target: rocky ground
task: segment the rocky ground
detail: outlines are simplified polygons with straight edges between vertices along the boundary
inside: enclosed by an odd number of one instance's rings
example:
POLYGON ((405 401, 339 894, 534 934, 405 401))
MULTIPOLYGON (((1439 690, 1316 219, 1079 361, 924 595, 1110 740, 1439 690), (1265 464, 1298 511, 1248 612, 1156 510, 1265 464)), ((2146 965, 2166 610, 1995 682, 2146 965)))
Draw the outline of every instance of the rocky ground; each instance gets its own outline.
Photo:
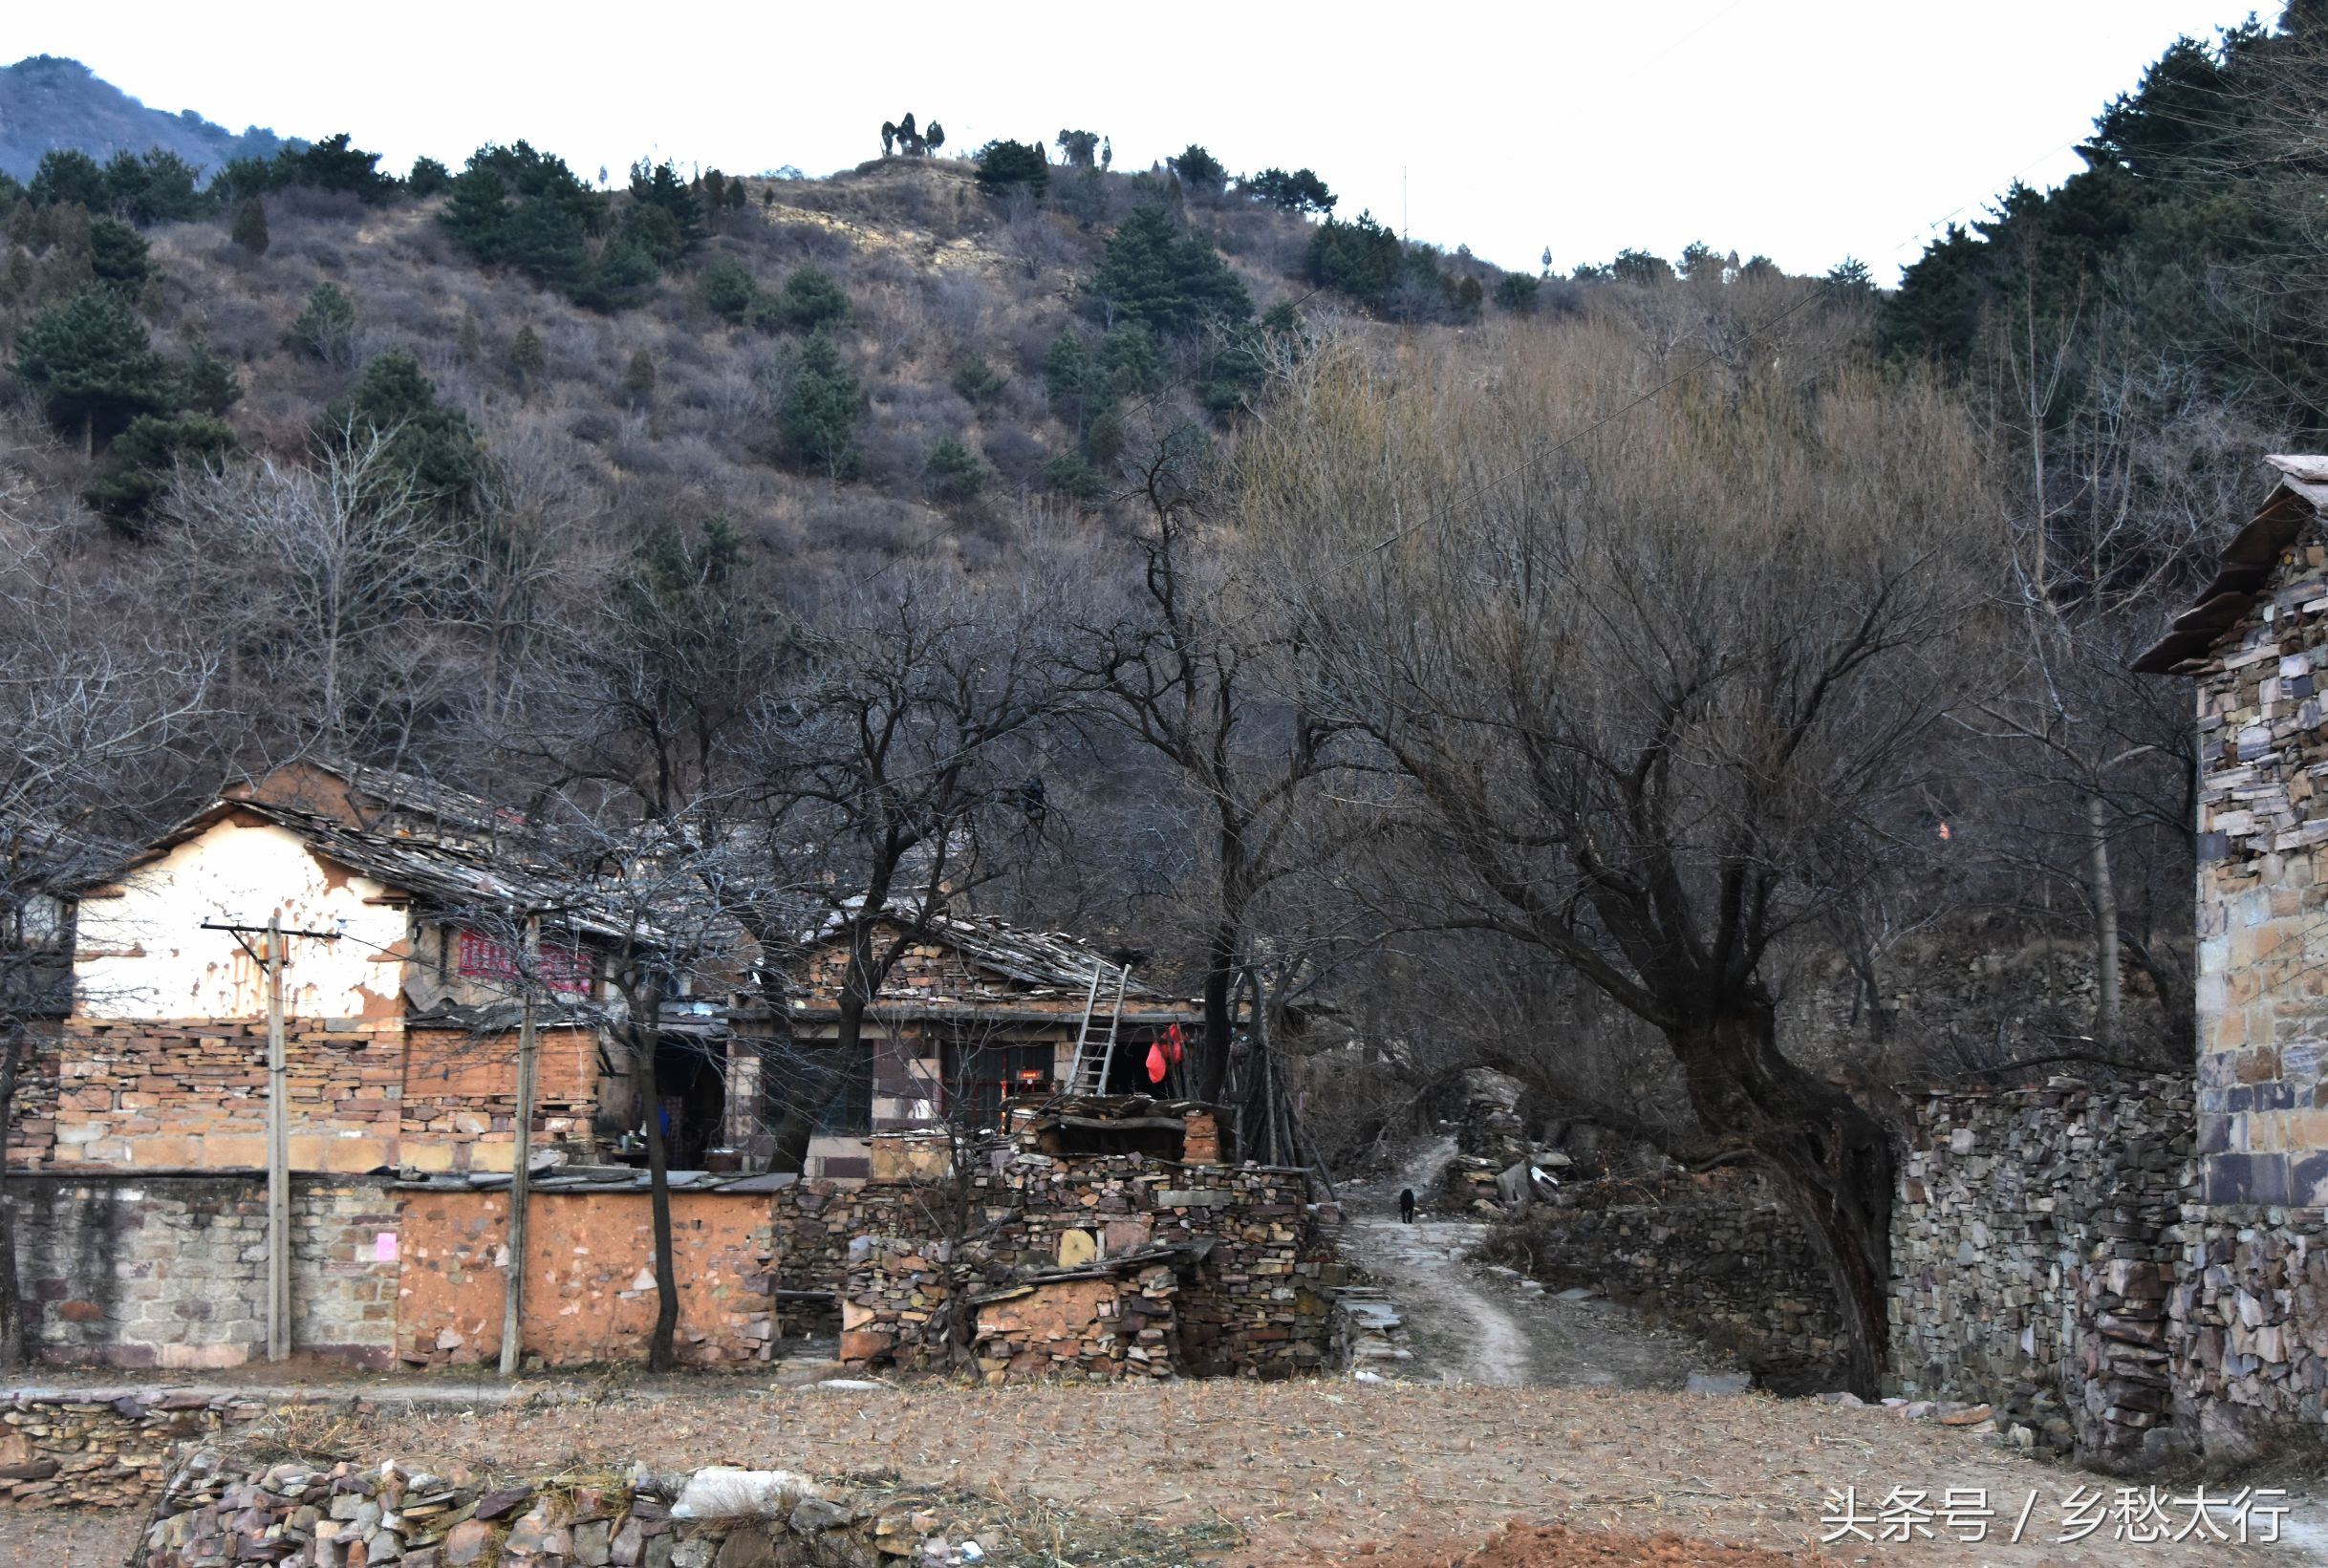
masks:
MULTIPOLYGON (((613 1385, 559 1405, 459 1405, 313 1429, 323 1447, 503 1475, 550 1472, 637 1458, 661 1471, 727 1463, 835 1476, 870 1475, 1057 1509, 1091 1540, 1118 1531, 1197 1532, 1238 1543, 1202 1558, 1250 1568, 1287 1568, 1382 1557, 1401 1568, 1455 1561, 1509 1519, 1596 1533, 1584 1545, 1636 1551, 1634 1557, 1518 1555, 1507 1541, 1496 1568, 1584 1561, 1722 1561, 1638 1555, 1656 1533, 1805 1555, 1819 1547, 1830 1492, 1853 1487, 1865 1512, 1896 1489, 1983 1493, 2002 1533, 2031 1492, 2038 1498, 2021 1544, 1921 1538, 1906 1544, 1853 1541, 1836 1562, 2102 1565, 2308 1560, 2293 1551, 2112 1540, 2108 1525, 2083 1543, 2059 1544, 2069 1493, 2110 1486, 2101 1477, 2026 1458, 1981 1435, 1873 1408, 1661 1390, 1315 1381, 1272 1386, 1230 1382, 990 1389, 953 1384, 788 1388, 679 1382, 613 1385)), ((0 1520, 0 1564, 113 1566, 129 1539, 131 1524, 16 1519, 0 1520)))

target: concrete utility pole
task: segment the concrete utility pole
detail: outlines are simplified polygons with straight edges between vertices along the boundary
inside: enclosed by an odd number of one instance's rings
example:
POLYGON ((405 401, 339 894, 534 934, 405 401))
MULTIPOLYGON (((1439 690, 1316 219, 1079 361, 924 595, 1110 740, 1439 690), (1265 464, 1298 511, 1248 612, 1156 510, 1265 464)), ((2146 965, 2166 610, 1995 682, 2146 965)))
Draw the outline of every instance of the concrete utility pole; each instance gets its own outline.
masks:
POLYGON ((286 1045, 282 985, 284 940, 279 913, 269 919, 267 941, 269 1083, 268 1120, 268 1359, 277 1364, 288 1358, 291 1336, 290 1281, 290 1171, 286 1045))
POLYGON ((329 941, 338 939, 338 932, 284 931, 278 911, 265 928, 224 922, 203 922, 202 929, 226 932, 265 970, 267 987, 268 1064, 267 1144, 267 1274, 266 1309, 269 1362, 287 1360, 291 1347, 291 1310, 289 1100, 286 1028, 282 985, 288 936, 301 936, 329 941), (250 937, 264 934, 264 951, 253 947, 250 937))
POLYGON ((500 1373, 505 1379, 513 1376, 520 1365, 528 1214, 529 1203, 530 1126, 536 1096, 537 1053, 535 1022, 535 983, 539 973, 539 915, 528 915, 524 937, 525 960, 521 966, 522 993, 514 1129, 515 1136, 507 1233, 509 1258, 506 1278, 505 1313, 500 1354, 500 1373))

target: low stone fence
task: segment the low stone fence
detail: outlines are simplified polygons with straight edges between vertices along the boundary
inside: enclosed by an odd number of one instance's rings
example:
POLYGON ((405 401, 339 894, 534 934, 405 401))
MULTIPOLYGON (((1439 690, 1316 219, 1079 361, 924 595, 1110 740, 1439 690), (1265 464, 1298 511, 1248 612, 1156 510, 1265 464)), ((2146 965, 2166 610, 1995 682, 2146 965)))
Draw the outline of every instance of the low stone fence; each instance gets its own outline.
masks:
POLYGON ((1574 1204, 1533 1206, 1522 1220, 1497 1229, 1483 1255, 1515 1267, 1554 1288, 1588 1287, 1705 1339, 1740 1358, 1771 1385, 1793 1392, 1837 1386, 1843 1356, 1840 1320, 1821 1262, 1793 1210, 1760 1177, 1732 1172, 1654 1180, 1581 1183, 1563 1190, 1574 1204))
POLYGON ((144 1509, 162 1489, 174 1445, 217 1434, 225 1427, 256 1419, 268 1407, 256 1399, 198 1393, 94 1389, 43 1391, 21 1390, 0 1402, 0 1512, 59 1508, 144 1509))

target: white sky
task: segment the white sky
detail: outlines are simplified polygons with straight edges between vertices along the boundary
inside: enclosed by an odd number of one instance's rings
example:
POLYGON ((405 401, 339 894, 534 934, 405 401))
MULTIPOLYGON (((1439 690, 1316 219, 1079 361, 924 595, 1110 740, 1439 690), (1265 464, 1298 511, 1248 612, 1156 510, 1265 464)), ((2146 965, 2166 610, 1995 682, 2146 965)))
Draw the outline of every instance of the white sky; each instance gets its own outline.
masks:
POLYGON ((646 153, 746 173, 788 163, 819 175, 878 153, 878 123, 909 111, 943 121, 951 150, 1003 136, 1048 140, 1067 125, 1110 135, 1119 169, 1142 167, 1198 139, 1234 172, 1312 165, 1353 215, 1363 206, 1414 236, 1531 270, 1547 245, 1560 270, 1636 245, 1671 256, 1692 239, 1810 272, 1855 253, 1887 282, 1947 218, 1967 219, 2012 178, 2051 184, 2080 166, 2069 145, 2180 32, 2204 35, 2249 13, 2245 0, 1668 0, 1282 7, 1252 3, 644 6, 412 3, 362 8, 281 0, 205 6, 130 3, 15 7, 0 31, 0 61, 41 52, 73 56, 151 106, 311 138, 345 128, 399 174, 421 152, 455 165, 483 140, 530 139, 590 177, 646 153))

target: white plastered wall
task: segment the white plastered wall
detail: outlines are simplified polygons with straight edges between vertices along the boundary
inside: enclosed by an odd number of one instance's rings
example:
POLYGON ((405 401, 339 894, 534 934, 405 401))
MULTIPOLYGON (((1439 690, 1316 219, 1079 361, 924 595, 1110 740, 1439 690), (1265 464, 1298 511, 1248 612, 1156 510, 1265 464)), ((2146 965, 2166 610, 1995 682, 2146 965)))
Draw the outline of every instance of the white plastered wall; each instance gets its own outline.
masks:
POLYGON ((276 914, 286 930, 335 933, 337 940, 293 939, 287 943, 284 1004, 287 1017, 303 1019, 356 1019, 393 1007, 400 986, 408 917, 401 902, 384 902, 388 888, 318 859, 295 834, 274 824, 228 817, 128 875, 118 895, 87 898, 80 909, 75 965, 75 1011, 86 1018, 121 1020, 256 1019, 266 1015, 265 973, 228 932, 203 929, 206 922, 264 927, 276 914))

